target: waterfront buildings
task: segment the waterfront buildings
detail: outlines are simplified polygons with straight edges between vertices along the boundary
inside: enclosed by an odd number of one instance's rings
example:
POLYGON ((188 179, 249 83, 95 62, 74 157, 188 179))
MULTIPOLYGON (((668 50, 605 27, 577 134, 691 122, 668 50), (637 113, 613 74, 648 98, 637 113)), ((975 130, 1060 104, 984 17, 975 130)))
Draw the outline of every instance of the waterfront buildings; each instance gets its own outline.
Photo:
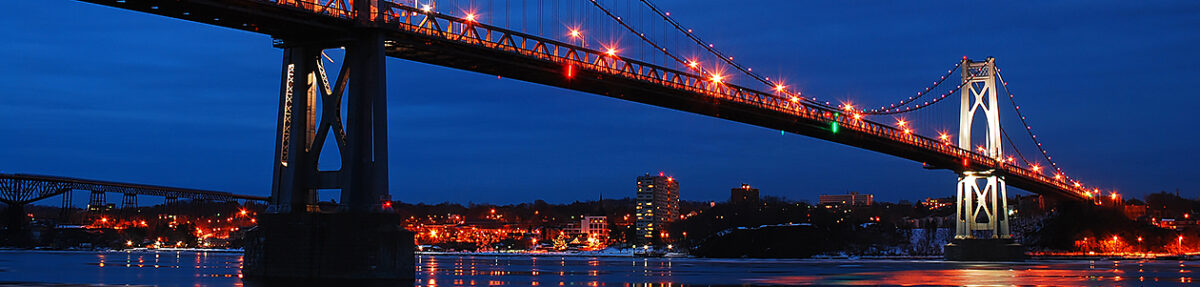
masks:
POLYGON ((743 183, 740 187, 731 189, 730 199, 730 203, 734 204, 753 203, 759 203, 759 191, 757 188, 753 188, 748 184, 743 183))
POLYGON ((582 238, 588 247, 604 247, 608 243, 609 235, 607 216, 583 216, 578 225, 572 224, 568 227, 568 231, 577 238, 582 238))
POLYGON ((668 237, 665 226, 679 218, 679 183, 673 178, 660 174, 656 176, 648 174, 637 177, 636 208, 636 244, 649 245, 655 245, 662 244, 668 241, 668 237))
POLYGON ((861 194, 857 192, 851 192, 847 194, 837 195, 819 195, 819 204, 836 204, 858 206, 872 205, 874 202, 872 194, 861 194))

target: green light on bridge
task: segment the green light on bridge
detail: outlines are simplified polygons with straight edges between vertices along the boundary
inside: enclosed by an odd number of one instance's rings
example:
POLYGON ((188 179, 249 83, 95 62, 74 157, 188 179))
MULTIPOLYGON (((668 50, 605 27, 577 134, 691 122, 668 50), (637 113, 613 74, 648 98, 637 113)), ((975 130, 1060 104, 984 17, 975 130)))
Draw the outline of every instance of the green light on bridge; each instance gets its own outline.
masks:
POLYGON ((831 123, 831 132, 835 134, 837 133, 839 129, 838 118, 840 117, 840 113, 835 112, 833 118, 834 118, 832 122, 831 123))

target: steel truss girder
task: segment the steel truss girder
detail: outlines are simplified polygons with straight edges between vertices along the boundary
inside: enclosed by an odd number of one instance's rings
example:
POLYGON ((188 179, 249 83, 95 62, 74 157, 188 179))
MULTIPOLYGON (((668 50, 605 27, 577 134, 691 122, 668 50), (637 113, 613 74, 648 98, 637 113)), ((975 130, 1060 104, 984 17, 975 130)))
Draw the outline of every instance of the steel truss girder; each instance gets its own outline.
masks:
POLYGON ((262 197, 239 195, 223 192, 167 187, 92 180, 50 176, 22 174, 0 174, 0 202, 15 204, 24 204, 66 193, 72 190, 82 190, 168 197, 186 198, 198 200, 228 201, 239 200, 266 200, 262 197))
POLYGON ((280 213, 309 212, 315 209, 317 189, 340 189, 344 211, 363 212, 378 210, 382 201, 387 199, 386 95, 384 45, 381 33, 369 31, 351 38, 325 42, 291 42, 282 39, 284 51, 283 75, 281 81, 280 104, 270 212, 280 213), (335 82, 330 86, 321 55, 324 49, 339 46, 346 47, 346 55, 335 82), (331 132, 342 160, 338 170, 326 171, 318 170, 320 155, 331 132), (342 118, 342 99, 346 100, 346 120, 342 118))

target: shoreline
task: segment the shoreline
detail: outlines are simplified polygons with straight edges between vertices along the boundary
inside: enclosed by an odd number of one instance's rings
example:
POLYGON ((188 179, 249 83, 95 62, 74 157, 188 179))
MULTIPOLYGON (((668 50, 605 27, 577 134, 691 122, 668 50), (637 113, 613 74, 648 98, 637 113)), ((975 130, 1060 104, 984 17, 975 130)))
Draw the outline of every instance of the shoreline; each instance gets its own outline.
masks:
MULTIPOLYGON (((431 256, 483 256, 506 257, 592 257, 637 258, 631 249, 614 251, 547 252, 498 251, 478 252, 456 251, 415 251, 414 255, 431 256)), ((168 252, 203 253, 236 254, 241 255, 244 251, 240 249, 168 248, 98 249, 94 250, 76 249, 42 249, 0 248, 0 252, 34 252, 57 253, 106 253, 113 252, 128 253, 132 252, 143 253, 168 252)), ((1144 260, 1157 261, 1200 261, 1200 254, 1179 255, 1134 256, 1098 255, 1036 255, 1030 254, 1026 261, 1073 261, 1077 260, 1108 261, 1144 260)), ((762 260, 767 259, 852 261, 893 260, 939 261, 946 262, 941 255, 904 256, 900 255, 872 256, 839 256, 820 255, 807 258, 711 258, 697 257, 681 253, 670 253, 666 256, 650 258, 730 259, 762 260)))

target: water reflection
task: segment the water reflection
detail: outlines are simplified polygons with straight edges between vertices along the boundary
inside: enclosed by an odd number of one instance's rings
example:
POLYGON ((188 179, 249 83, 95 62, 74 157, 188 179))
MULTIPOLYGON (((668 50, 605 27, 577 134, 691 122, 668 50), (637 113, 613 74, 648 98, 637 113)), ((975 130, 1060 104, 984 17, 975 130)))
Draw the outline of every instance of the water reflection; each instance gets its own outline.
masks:
MULTIPOLYGON (((1056 261, 1037 261, 1008 264, 985 264, 930 261, 808 260, 697 259, 590 257, 467 256, 418 256, 416 286, 640 286, 737 285, 958 285, 1088 285, 1111 286, 1146 285, 1187 285, 1193 282, 1197 262, 1136 260, 1056 261)), ((105 284, 241 286, 241 255, 234 253, 156 252, 58 252, 0 251, 0 282, 40 282, 58 284, 105 284)))
POLYGON ((473 286, 490 285, 527 286, 659 286, 714 285, 1021 285, 1098 285, 1104 286, 1143 285, 1158 283, 1191 283, 1194 263, 1175 261, 1042 261, 1002 264, 963 263, 932 261, 829 261, 807 260, 747 260, 579 257, 530 257, 510 256, 488 257, 462 256, 422 256, 416 286, 473 286), (454 263, 444 268, 438 267, 439 260, 450 260, 454 263))

